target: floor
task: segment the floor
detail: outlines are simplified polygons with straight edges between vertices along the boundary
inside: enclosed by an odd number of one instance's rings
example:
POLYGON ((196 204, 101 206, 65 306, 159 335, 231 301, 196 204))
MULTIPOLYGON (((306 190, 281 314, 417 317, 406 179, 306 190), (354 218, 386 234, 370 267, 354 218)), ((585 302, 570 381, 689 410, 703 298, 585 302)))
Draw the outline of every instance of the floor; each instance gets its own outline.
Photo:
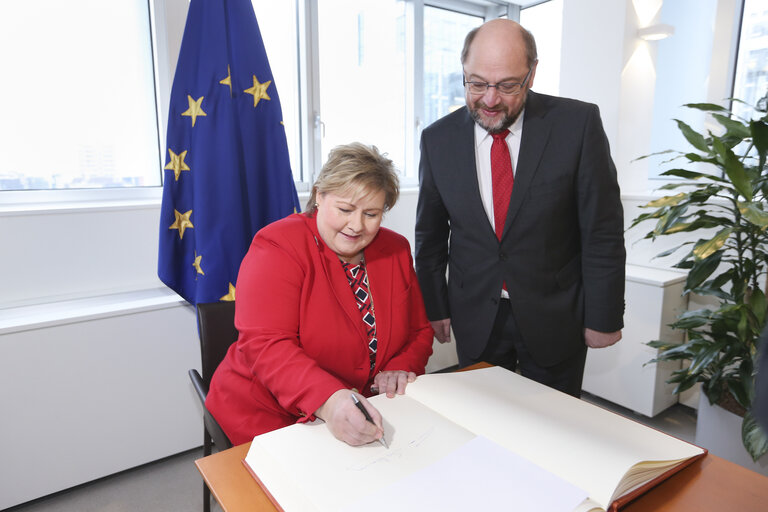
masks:
MULTIPOLYGON (((202 480, 194 465, 194 460, 202 456, 202 447, 130 470, 9 509, 6 512, 105 512, 152 511, 174 512, 202 511, 202 480)), ((677 404, 651 419, 632 412, 596 397, 586 395, 584 399, 685 440, 692 442, 695 434, 696 412, 689 407, 677 404)), ((211 511, 220 512, 220 507, 214 506, 211 511)))

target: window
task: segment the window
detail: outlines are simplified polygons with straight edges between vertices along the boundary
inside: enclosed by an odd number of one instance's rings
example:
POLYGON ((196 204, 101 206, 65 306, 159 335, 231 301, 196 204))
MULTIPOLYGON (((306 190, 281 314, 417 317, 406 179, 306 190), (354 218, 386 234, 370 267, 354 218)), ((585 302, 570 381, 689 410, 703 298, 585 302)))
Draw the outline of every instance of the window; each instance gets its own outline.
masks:
MULTIPOLYGON (((741 100, 750 105, 756 106, 760 100, 768 95, 768 7, 764 0, 745 0, 743 8, 741 29, 734 84, 733 97, 741 100)), ((733 108, 735 114, 748 119, 753 117, 754 113, 749 106, 739 103, 734 103, 733 108)))
POLYGON ((319 103, 321 139, 320 156, 323 162, 333 147, 355 141, 374 145, 391 159, 402 174, 409 167, 406 161, 406 138, 410 136, 407 118, 409 93, 407 84, 406 19, 406 2, 397 0, 325 0, 318 3, 319 103))
POLYGON ((469 31, 483 23, 483 18, 435 7, 425 6, 424 11, 424 56, 423 91, 424 103, 423 126, 427 126, 438 119, 464 105, 463 73, 460 58, 465 36, 469 31))
POLYGON ((520 15, 520 23, 533 34, 536 41, 539 63, 537 67, 533 90, 544 94, 559 95, 560 64, 562 33, 563 0, 550 0, 521 10, 520 15))
POLYGON ((158 187, 161 182, 161 171, 148 4, 146 0, 107 2, 96 0, 39 0, 34 2, 14 2, 2 7, 0 18, 0 68, 4 70, 4 78, 0 83, 0 95, 3 99, 3 112, 0 121, 0 191, 143 187, 158 187))

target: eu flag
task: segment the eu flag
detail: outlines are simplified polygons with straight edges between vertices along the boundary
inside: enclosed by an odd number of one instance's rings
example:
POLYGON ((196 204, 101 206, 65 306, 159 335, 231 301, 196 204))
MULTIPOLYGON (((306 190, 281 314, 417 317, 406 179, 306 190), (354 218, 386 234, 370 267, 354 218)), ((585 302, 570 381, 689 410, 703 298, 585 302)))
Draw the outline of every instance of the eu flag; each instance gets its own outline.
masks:
POLYGON ((158 274, 163 282, 192 304, 234 299, 237 273, 252 238, 260 228, 300 209, 291 171, 279 98, 250 0, 191 0, 171 94, 160 230, 158 274))

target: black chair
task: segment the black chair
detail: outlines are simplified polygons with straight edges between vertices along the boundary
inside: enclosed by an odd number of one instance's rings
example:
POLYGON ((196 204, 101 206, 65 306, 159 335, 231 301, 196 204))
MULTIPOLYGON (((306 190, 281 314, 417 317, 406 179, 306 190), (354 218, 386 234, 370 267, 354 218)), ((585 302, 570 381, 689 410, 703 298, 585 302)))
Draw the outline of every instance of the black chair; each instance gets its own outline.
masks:
MULTIPOLYGON (((234 318, 235 304, 233 300, 213 303, 201 303, 197 305, 197 316, 201 350, 202 376, 194 369, 189 370, 188 374, 203 406, 204 424, 204 456, 211 455, 213 444, 219 450, 230 448, 232 444, 215 419, 204 406, 213 373, 223 359, 230 345, 238 339, 238 332, 234 325, 234 318)), ((210 490, 204 482, 204 512, 210 512, 210 490)))

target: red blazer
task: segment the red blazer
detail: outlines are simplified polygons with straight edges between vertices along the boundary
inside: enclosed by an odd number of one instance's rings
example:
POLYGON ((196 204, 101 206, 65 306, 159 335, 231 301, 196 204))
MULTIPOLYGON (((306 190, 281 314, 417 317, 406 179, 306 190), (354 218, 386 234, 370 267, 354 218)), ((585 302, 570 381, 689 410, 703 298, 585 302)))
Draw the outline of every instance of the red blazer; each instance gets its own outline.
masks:
POLYGON ((256 435, 298 422, 314 420, 313 414, 336 390, 355 388, 367 396, 375 373, 386 370, 404 370, 422 374, 432 350, 433 332, 426 316, 421 293, 413 267, 409 244, 405 238, 383 227, 364 252, 371 292, 374 300, 378 342, 375 370, 370 371, 366 331, 342 266, 336 254, 325 246, 317 230, 315 218, 300 214, 295 214, 269 225, 257 233, 241 265, 237 283, 235 323, 240 335, 213 376, 206 404, 234 445, 249 441, 256 435))

